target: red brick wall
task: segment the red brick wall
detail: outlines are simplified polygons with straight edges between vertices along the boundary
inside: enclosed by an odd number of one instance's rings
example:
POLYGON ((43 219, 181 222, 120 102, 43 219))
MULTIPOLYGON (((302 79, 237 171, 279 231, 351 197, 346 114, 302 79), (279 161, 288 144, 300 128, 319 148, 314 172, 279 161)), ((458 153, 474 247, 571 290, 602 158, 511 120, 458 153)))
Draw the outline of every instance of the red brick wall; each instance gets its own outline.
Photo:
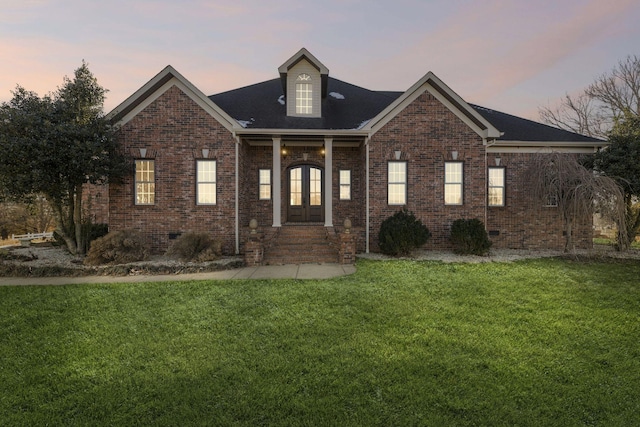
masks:
MULTIPOLYGON (((500 158, 500 166, 505 167, 506 187, 506 202, 504 207, 488 207, 487 230, 495 234, 490 237, 495 248, 531 249, 564 249, 566 238, 563 233, 565 228, 561 213, 557 207, 547 207, 541 202, 532 198, 527 188, 527 177, 523 175, 532 154, 508 154, 504 153, 488 155, 488 166, 495 166, 495 158, 500 158)), ((588 216, 580 219, 574 224, 573 231, 574 244, 578 248, 592 248, 592 218, 588 216)))
POLYGON ((395 160, 394 152, 399 149, 402 153, 400 160, 407 162, 407 208, 428 227, 432 236, 425 248, 449 248, 448 238, 450 227, 453 221, 460 218, 483 218, 485 194, 484 151, 482 139, 434 97, 425 92, 373 136, 370 142, 370 167, 371 221, 370 226, 371 250, 377 250, 378 234, 382 221, 403 207, 389 206, 387 202, 387 163, 395 160), (458 151, 458 161, 464 162, 464 173, 463 206, 444 205, 444 161, 453 161, 451 151, 458 151))
POLYGON ((179 89, 174 86, 143 110, 119 130, 118 137, 126 153, 135 159, 140 157, 139 148, 147 149, 146 159, 155 159, 155 206, 138 206, 134 204, 134 181, 133 170, 122 185, 110 185, 110 230, 135 229, 148 236, 153 252, 164 252, 169 245, 169 234, 189 231, 206 232, 223 241, 224 253, 235 253, 235 140, 227 130, 179 89), (196 160, 202 158, 202 149, 209 149, 208 159, 217 159, 217 206, 196 206, 196 189, 195 174, 196 160))
MULTIPOLYGON (((461 218, 479 218, 485 222, 488 230, 500 232, 491 238, 496 248, 562 248, 564 244, 562 221, 556 208, 544 208, 530 198, 518 173, 524 169, 528 154, 509 154, 499 155, 506 170, 506 207, 485 209, 486 191, 485 149, 481 138, 430 94, 424 93, 370 139, 370 224, 371 250, 377 251, 377 236, 381 222, 402 207, 387 205, 387 162, 395 160, 394 152, 400 149, 408 171, 407 206, 431 230, 432 236, 425 248, 438 249, 449 248, 448 236, 452 221, 461 218), (444 201, 444 162, 453 160, 452 151, 458 151, 458 160, 464 163, 463 206, 445 206, 444 201)), ((123 184, 109 186, 109 230, 134 229, 148 235, 154 252, 163 252, 170 244, 169 235, 191 231, 207 232, 223 241, 223 251, 228 254, 235 253, 235 141, 232 134, 176 87, 172 87, 119 130, 118 137, 126 153, 133 158, 140 158, 139 149, 147 149, 146 158, 155 160, 156 202, 154 206, 135 206, 133 171, 123 184), (202 149, 209 149, 208 159, 217 159, 217 206, 196 206, 195 160, 202 158, 202 149)), ((366 174, 365 163, 367 146, 355 148, 335 147, 333 151, 333 222, 339 231, 346 217, 351 219, 354 233, 359 236, 358 251, 365 251, 366 174), (352 170, 352 200, 339 200, 339 172, 342 168, 352 170)), ((261 201, 258 195, 258 169, 272 169, 272 145, 251 147, 243 142, 239 148, 239 205, 240 249, 242 253, 249 232, 248 225, 250 218, 256 218, 263 233, 269 233, 272 225, 273 200, 261 201)), ((318 146, 301 147, 287 146, 288 155, 281 160, 281 217, 283 223, 287 221, 287 168, 294 164, 309 163, 324 168, 325 161, 318 146), (303 153, 309 154, 304 162, 303 153)), ((577 247, 591 247, 591 220, 585 217, 574 229, 577 247)), ((495 165, 494 155, 488 155, 489 165, 495 165)))
MULTIPOLYGON (((376 252, 380 223, 402 207, 387 205, 387 162, 395 160, 394 151, 399 150, 403 153, 400 160, 407 162, 408 185, 406 207, 432 231, 432 237, 424 248, 431 249, 450 249, 449 236, 450 228, 453 221, 460 218, 478 218, 486 224, 487 230, 500 233, 490 236, 494 248, 563 249, 565 242, 563 220, 557 208, 544 207, 537 201, 532 199, 526 188, 526 180, 521 175, 531 154, 501 154, 501 166, 506 166, 506 206, 485 208, 486 192, 486 161, 489 166, 495 165, 495 155, 489 155, 485 158, 485 149, 481 138, 430 94, 425 93, 384 126, 370 141, 371 222, 370 226, 371 250, 376 252), (458 151, 458 161, 464 162, 463 206, 444 205, 444 162, 452 160, 452 151, 458 151)), ((591 217, 584 217, 575 224, 573 232, 575 245, 579 248, 591 248, 591 217)))

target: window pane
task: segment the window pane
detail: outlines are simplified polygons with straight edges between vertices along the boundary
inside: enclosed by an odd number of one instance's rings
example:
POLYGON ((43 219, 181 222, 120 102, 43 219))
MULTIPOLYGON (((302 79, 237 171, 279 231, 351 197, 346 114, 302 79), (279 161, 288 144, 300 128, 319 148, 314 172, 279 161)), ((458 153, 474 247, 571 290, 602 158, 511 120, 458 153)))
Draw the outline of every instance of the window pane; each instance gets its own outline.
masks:
POLYGON ((505 194, 505 168, 489 168, 488 173, 489 177, 488 190, 488 202, 489 206, 504 206, 505 202, 504 194, 505 194))
POLYGON ((154 204, 155 200, 155 183, 136 183, 136 204, 144 205, 147 204, 154 204))
POLYGON ((406 162, 388 162, 388 204, 393 205, 402 205, 406 204, 406 162))
POLYGON ((339 196, 341 200, 351 200, 351 170, 340 170, 339 180, 340 190, 340 194, 339 196))
POLYGON ((492 186, 504 186, 504 169, 502 168, 490 168, 489 171, 489 185, 492 186))
POLYGON ((491 188, 489 188, 489 205, 492 206, 502 206, 504 205, 503 188, 495 187, 491 188))
POLYGON ((271 200, 271 169, 259 169, 259 200, 271 200))
POLYGON ((395 205, 402 205, 406 204, 406 197, 405 184, 389 184, 388 204, 395 205))
POLYGON ((445 204, 451 204, 458 205, 462 204, 462 189, 460 184, 445 184, 445 204))
POLYGON ((321 204, 321 173, 320 169, 315 168, 311 168, 310 171, 310 205, 313 206, 320 206, 321 204))
POLYGON ((290 206, 302 206, 302 187, 301 168, 295 168, 290 170, 290 206))
POLYGON ((445 183, 462 183, 462 163, 456 162, 446 162, 445 165, 445 183))
POLYGON ((340 173, 340 184, 342 185, 346 185, 351 183, 351 171, 349 170, 341 170, 340 173))
POLYGON ((198 182, 216 182, 216 161, 208 161, 200 160, 197 162, 198 176, 198 182))
MULTIPOLYGON (((312 114, 312 83, 296 83, 296 114, 312 114)), ((299 79, 299 81, 302 76, 306 75, 301 75, 299 79)), ((310 79, 303 79, 308 81, 310 79)))
POLYGON ((136 170, 135 175, 135 204, 142 205, 149 205, 155 203, 155 193, 154 170, 154 160, 136 160, 135 163, 136 170))
POLYGON ((217 204, 216 195, 217 186, 216 179, 216 160, 198 160, 196 165, 197 167, 197 204, 217 204))
POLYGON ((198 204, 216 204, 216 184, 208 183, 198 183, 198 204))
POLYGON ((343 200, 350 200, 351 198, 350 185, 341 185, 340 188, 340 199, 343 200))
POLYGON ((450 205, 463 205, 462 195, 463 196, 463 162, 445 162, 445 186, 444 203, 450 205))

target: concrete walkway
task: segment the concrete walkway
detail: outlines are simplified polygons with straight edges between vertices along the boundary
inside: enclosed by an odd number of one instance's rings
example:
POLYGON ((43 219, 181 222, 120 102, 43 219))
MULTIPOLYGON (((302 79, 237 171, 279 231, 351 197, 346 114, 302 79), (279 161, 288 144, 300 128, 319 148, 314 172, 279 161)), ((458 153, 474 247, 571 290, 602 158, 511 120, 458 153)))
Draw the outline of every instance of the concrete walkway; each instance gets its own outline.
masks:
POLYGON ((175 281, 208 280, 251 279, 327 279, 355 273, 356 269, 354 265, 328 264, 298 264, 249 267, 211 272, 186 274, 162 275, 109 276, 56 277, 0 277, 0 286, 25 286, 106 283, 129 283, 175 281))

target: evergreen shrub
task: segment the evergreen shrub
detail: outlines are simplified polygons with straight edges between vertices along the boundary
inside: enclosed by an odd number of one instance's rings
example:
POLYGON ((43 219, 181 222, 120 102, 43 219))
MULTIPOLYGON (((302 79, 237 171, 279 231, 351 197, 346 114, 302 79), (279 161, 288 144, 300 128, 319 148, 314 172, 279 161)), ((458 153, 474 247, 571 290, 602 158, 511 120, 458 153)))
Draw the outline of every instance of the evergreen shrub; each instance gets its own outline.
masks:
POLYGON ((427 227, 412 213, 406 209, 402 209, 383 221, 381 225, 378 237, 380 250, 385 254, 395 256, 407 255, 413 250, 425 244, 431 235, 427 227))
POLYGON ((453 245, 453 250, 455 254, 466 255, 470 254, 477 255, 487 255, 492 244, 489 238, 483 223, 480 219, 475 218, 473 219, 459 219, 454 221, 451 228, 451 234, 450 239, 453 245))

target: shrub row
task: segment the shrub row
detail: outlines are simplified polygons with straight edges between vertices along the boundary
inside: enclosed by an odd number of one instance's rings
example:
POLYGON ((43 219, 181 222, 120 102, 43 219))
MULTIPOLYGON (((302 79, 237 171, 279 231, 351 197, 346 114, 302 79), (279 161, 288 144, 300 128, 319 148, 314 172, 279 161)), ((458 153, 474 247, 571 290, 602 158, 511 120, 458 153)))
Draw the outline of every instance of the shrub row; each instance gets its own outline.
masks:
MULTIPOLYGON (((141 234, 133 230, 122 230, 109 233, 94 240, 83 262, 88 265, 101 265, 106 264, 113 265, 147 260, 149 255, 147 242, 141 234)), ((221 241, 214 239, 206 233, 187 232, 179 237, 167 251, 167 255, 178 258, 183 261, 194 261, 199 262, 212 261, 218 258, 222 252, 222 246, 221 241)))
MULTIPOLYGON (((402 209, 382 222, 378 236, 381 253, 394 256, 408 255, 413 250, 425 244, 432 235, 427 227, 408 210, 402 209)), ((465 254, 484 255, 488 253, 492 243, 489 239, 483 222, 478 219, 458 219, 452 223, 450 239, 455 254, 465 254)))

